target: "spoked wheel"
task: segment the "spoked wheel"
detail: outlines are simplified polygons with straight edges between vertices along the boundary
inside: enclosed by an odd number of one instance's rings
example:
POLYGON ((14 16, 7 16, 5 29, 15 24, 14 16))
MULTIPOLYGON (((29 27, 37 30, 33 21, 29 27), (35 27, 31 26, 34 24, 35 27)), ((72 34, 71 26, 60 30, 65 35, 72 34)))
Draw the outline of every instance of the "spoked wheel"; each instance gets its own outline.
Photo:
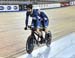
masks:
POLYGON ((49 30, 48 34, 45 35, 45 42, 48 48, 50 46, 52 38, 51 32, 49 30))
POLYGON ((26 50, 28 54, 31 54, 33 50, 34 46, 34 42, 32 41, 34 41, 32 36, 29 36, 26 43, 26 50))

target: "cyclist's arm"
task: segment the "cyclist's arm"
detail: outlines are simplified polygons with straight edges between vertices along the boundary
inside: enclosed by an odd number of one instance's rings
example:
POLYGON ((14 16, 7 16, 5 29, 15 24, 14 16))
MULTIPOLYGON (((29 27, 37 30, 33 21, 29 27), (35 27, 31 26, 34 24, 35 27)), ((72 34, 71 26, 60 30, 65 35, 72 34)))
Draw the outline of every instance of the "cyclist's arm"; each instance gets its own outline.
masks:
POLYGON ((26 16, 26 21, 25 19, 26 28, 28 26, 28 22, 29 18, 28 20, 29 15, 27 11, 26 16))
POLYGON ((42 15, 44 20, 48 20, 48 19, 47 15, 43 12, 41 12, 42 15))
POLYGON ((37 23, 37 28, 39 28, 39 24, 40 24, 39 20, 40 18, 37 11, 36 10, 34 15, 37 21, 36 25, 37 23))

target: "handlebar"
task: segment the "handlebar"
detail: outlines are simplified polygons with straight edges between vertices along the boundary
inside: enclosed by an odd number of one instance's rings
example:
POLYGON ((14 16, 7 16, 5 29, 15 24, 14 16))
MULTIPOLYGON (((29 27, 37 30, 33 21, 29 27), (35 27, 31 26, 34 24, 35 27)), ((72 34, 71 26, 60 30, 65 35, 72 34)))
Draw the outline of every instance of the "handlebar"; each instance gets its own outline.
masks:
POLYGON ((33 30, 35 29, 31 27, 33 26, 27 26, 27 29, 25 26, 24 30, 30 30, 28 29, 33 30))
MULTIPOLYGON (((36 30, 36 28, 31 27, 33 26, 28 26, 28 28, 24 30, 28 30, 28 29, 32 30, 36 30)), ((43 28, 40 28, 40 30, 45 31, 45 30, 44 26, 43 28)))

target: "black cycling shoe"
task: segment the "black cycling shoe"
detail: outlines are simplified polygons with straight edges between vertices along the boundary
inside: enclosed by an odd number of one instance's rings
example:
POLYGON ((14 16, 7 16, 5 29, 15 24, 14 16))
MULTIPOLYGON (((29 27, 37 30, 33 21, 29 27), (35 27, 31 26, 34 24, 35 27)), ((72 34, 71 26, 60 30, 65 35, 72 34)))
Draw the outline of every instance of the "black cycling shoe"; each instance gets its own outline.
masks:
POLYGON ((42 41, 39 41, 40 44, 42 44, 42 41))
POLYGON ((41 35, 40 39, 41 39, 39 42, 41 44, 42 44, 42 40, 43 37, 41 35))
POLYGON ((41 40, 39 42, 40 44, 45 43, 45 38, 44 40, 43 36, 41 36, 41 40))
POLYGON ((44 38, 43 40, 39 41, 40 44, 45 43, 45 42, 44 38))

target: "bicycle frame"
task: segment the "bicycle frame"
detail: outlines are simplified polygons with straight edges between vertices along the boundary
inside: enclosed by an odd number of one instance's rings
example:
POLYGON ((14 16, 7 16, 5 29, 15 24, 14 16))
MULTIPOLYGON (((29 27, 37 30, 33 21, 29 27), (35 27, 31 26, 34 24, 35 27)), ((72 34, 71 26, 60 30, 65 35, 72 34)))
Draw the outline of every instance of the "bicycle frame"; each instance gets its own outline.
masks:
POLYGON ((34 34, 38 36, 40 38, 42 37, 40 36, 39 35, 36 31, 32 30, 31 33, 32 36, 34 36, 34 34))
MULTIPOLYGON (((30 26, 29 27, 31 31, 31 35, 34 36, 34 34, 38 36, 40 38, 42 37, 40 36, 39 35, 35 30, 35 29, 30 26)), ((42 30, 42 29, 41 28, 41 30, 42 30)))

